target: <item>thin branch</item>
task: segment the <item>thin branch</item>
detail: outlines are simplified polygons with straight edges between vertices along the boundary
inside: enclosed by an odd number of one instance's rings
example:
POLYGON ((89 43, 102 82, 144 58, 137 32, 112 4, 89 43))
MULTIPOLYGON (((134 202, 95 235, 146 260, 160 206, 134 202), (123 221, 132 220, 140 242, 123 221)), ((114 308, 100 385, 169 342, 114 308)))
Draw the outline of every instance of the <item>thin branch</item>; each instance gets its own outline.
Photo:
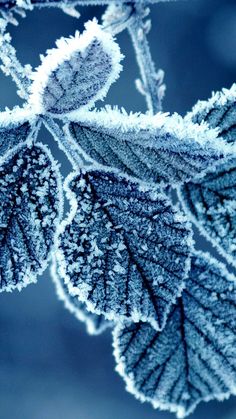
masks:
MULTIPOLYGON (((22 16, 20 17, 25 17, 27 11, 32 11, 35 7, 39 8, 48 7, 53 8, 58 8, 62 9, 65 13, 77 18, 81 15, 79 13, 76 9, 77 5, 81 4, 80 0, 47 0, 41 1, 43 0, 7 0, 0 2, 0 15, 2 15, 7 22, 16 25, 18 24, 16 17, 15 19, 15 14, 22 16)), ((81 3, 85 5, 85 1, 81 3)))
POLYGON ((132 41, 136 55, 137 62, 140 70, 141 80, 136 80, 136 86, 140 92, 145 96, 148 109, 154 114, 162 110, 162 100, 164 96, 165 86, 163 83, 164 73, 162 70, 156 71, 154 61, 153 63, 148 41, 146 36, 150 29, 151 25, 150 20, 144 21, 149 12, 149 9, 145 8, 141 5, 132 4, 132 14, 127 26, 128 31, 132 40, 132 41))
POLYGON ((2 62, 1 69, 5 75, 12 77, 18 88, 17 92, 20 97, 27 100, 30 84, 31 86, 30 75, 32 70, 30 65, 22 66, 16 56, 16 52, 15 48, 11 44, 11 37, 9 33, 4 32, 6 25, 2 24, 0 27, 0 58, 2 62))
POLYGON ((146 36, 151 27, 151 20, 145 20, 149 13, 149 9, 141 4, 128 3, 123 5, 112 3, 107 9, 103 16, 103 28, 113 34, 117 34, 127 28, 133 43, 137 61, 140 71, 141 79, 136 80, 136 86, 140 93, 145 96, 148 109, 152 114, 161 111, 162 107, 161 103, 165 92, 165 86, 163 83, 164 73, 162 70, 156 71, 154 63, 151 54, 148 41, 146 36))

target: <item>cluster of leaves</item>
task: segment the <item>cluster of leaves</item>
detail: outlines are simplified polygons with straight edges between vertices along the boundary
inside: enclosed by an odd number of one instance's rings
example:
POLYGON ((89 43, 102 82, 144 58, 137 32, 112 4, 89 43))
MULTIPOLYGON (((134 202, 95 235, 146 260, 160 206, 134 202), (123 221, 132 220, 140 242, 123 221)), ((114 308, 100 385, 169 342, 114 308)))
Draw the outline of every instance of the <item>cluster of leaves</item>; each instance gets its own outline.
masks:
MULTIPOLYGON (((131 114, 108 107, 98 111, 94 107, 95 102, 104 98, 110 86, 120 76, 122 55, 117 43, 96 21, 87 22, 84 34, 57 41, 57 48, 48 51, 39 68, 31 74, 27 101, 22 109, 17 108, 0 114, 0 198, 0 291, 18 290, 35 281, 52 260, 52 275, 59 297, 79 320, 85 322, 89 333, 97 334, 109 327, 114 327, 114 350, 119 372, 125 379, 128 390, 141 400, 151 402, 154 407, 172 410, 181 418, 190 413, 201 400, 222 399, 236 393, 236 281, 223 264, 207 254, 197 251, 193 240, 192 221, 230 263, 235 266, 236 246, 236 158, 235 154, 236 118, 236 85, 217 93, 208 101, 199 103, 183 118, 176 114, 131 114), (48 128, 72 162, 73 170, 62 185, 60 170, 48 147, 38 142, 37 137, 42 123, 48 128), (70 211, 63 220, 63 202, 65 194, 70 204, 70 211), (170 193, 176 189, 183 206, 173 204, 170 193), (62 138, 54 128, 58 122, 64 125, 62 138)), ((81 0, 76 3, 95 3, 81 0)))

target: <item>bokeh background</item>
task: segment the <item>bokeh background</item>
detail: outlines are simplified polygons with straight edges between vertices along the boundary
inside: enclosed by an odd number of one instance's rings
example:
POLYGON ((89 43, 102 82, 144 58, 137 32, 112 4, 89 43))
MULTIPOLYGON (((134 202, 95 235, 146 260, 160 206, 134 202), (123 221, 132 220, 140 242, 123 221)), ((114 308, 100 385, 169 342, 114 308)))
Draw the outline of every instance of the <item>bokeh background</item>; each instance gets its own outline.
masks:
MULTIPOLYGON (((172 419, 174 415, 164 412, 154 411, 149 404, 142 404, 125 391, 125 386, 122 380, 114 371, 115 364, 112 354, 112 341, 110 331, 98 337, 88 337, 83 324, 78 322, 70 313, 66 311, 56 296, 54 287, 48 270, 36 285, 32 285, 20 293, 2 294, 0 306, 0 419, 172 419)), ((158 4, 151 7, 152 27, 149 37, 153 56, 158 67, 164 69, 166 73, 167 92, 164 102, 164 110, 184 114, 199 99, 207 99, 211 93, 224 87, 230 87, 236 78, 236 0, 189 0, 158 4)), ((26 19, 20 19, 20 26, 10 28, 19 59, 24 63, 30 63, 34 66, 39 65, 39 54, 52 47, 57 37, 73 35, 76 29, 82 30, 83 22, 95 16, 100 17, 104 7, 80 7, 81 19, 76 20, 55 9, 45 9, 28 12, 26 19)), ((128 110, 145 111, 145 103, 143 97, 134 89, 134 78, 138 77, 138 72, 133 51, 127 33, 123 33, 117 38, 122 50, 126 57, 123 63, 124 69, 119 81, 110 90, 105 103, 116 104, 128 110)), ((222 403, 212 402, 207 404, 201 403, 191 418, 196 419, 236 419, 236 400, 232 398, 222 403)), ((22 103, 16 95, 16 89, 10 78, 0 75, 0 109, 22 103)), ((71 168, 46 131, 42 131, 41 139, 50 145, 56 158, 61 162, 64 176, 71 168)))

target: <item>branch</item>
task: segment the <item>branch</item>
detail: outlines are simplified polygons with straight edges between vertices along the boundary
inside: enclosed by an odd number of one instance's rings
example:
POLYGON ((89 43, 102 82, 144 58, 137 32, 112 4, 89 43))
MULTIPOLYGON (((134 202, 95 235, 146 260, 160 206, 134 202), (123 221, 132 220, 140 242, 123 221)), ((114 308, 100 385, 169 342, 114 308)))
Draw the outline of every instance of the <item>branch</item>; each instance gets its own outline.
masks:
POLYGON ((9 33, 4 32, 6 26, 1 18, 0 27, 0 59, 2 62, 1 69, 5 75, 12 77, 18 88, 17 92, 20 97, 27 100, 30 84, 31 84, 30 79, 30 75, 32 70, 30 65, 22 66, 18 60, 16 56, 16 52, 15 48, 11 44, 11 37, 9 33))
POLYGON ((140 70, 141 80, 136 80, 136 86, 140 93, 145 96, 148 109, 154 114, 161 111, 162 107, 161 103, 165 92, 165 86, 163 83, 164 73, 162 70, 156 71, 154 63, 151 54, 148 41, 146 36, 151 27, 151 21, 149 20, 143 21, 149 15, 149 9, 140 4, 133 3, 131 4, 121 5, 111 4, 107 9, 103 17, 104 29, 113 33, 116 34, 127 28, 131 38, 135 50, 137 62, 140 70))
POLYGON ((135 50, 137 62, 140 70, 141 80, 136 80, 136 86, 140 92, 145 96, 148 109, 154 114, 162 110, 162 101, 165 91, 165 86, 163 83, 164 73, 162 70, 156 71, 154 61, 153 63, 148 41, 146 35, 149 31, 151 27, 151 20, 142 20, 147 17, 149 10, 141 5, 133 5, 132 8, 133 11, 127 27, 129 33, 135 50))
POLYGON ((44 7, 55 7, 60 8, 66 13, 74 17, 78 18, 80 15, 78 11, 76 11, 75 7, 80 4, 86 4, 86 1, 76 0, 2 0, 0 3, 0 13, 4 18, 7 22, 12 23, 15 25, 19 24, 15 18, 14 19, 13 12, 25 17, 25 12, 31 10, 35 7, 41 8, 44 7))

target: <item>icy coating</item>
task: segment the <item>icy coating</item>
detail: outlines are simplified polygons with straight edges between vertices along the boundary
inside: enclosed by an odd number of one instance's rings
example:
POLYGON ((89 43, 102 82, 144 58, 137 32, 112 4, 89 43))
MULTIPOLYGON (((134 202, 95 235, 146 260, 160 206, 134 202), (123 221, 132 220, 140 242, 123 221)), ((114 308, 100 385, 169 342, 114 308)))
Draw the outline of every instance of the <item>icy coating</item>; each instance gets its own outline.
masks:
POLYGON ((111 172, 99 171, 88 171, 72 178, 68 183, 66 188, 72 209, 68 219, 63 223, 59 246, 62 276, 64 276, 70 293, 77 296, 85 302, 90 310, 98 314, 103 314, 110 320, 130 318, 134 321, 148 321, 156 328, 163 328, 166 318, 171 306, 182 291, 185 278, 189 269, 191 243, 191 232, 184 216, 172 208, 169 200, 155 189, 143 187, 111 172))
POLYGON ((104 110, 95 112, 79 112, 74 118, 70 117, 71 121, 65 131, 79 146, 86 159, 90 158, 102 165, 116 168, 130 176, 149 182, 157 183, 162 185, 182 183, 204 173, 209 166, 213 166, 217 161, 231 152, 232 147, 218 137, 218 130, 209 128, 207 124, 198 125, 184 120, 176 114, 170 116, 160 113, 154 116, 135 114, 129 114, 108 107, 104 110))
POLYGON ((97 315, 88 311, 85 303, 79 301, 78 296, 73 296, 69 293, 68 288, 64 281, 59 272, 58 266, 56 262, 55 256, 51 268, 51 273, 53 281, 54 281, 58 298, 64 303, 64 307, 70 311, 79 321, 85 323, 88 334, 93 335, 98 335, 102 333, 107 329, 112 327, 113 323, 106 320, 103 315, 97 315))
MULTIPOLYGON (((198 180, 185 184, 180 190, 180 194, 185 210, 189 213, 189 217, 195 222, 201 231, 219 250, 229 262, 236 266, 236 158, 229 157, 218 164, 215 169, 208 170, 206 175, 202 180, 198 180)), ((234 84, 230 90, 225 89, 221 92, 217 92, 208 102, 199 102, 187 117, 193 121, 198 123, 205 121, 213 128, 217 127, 219 130, 219 136, 229 143, 236 146, 236 85, 234 84)))
POLYGON ((148 323, 118 325, 114 332, 114 351, 117 363, 117 371, 124 377, 128 390, 141 400, 151 402, 154 407, 177 413, 177 417, 182 418, 191 413, 199 402, 214 399, 222 400, 236 393, 236 284, 235 277, 227 272, 223 265, 219 263, 207 254, 197 252, 193 255, 191 271, 182 295, 169 317, 165 329, 161 332, 157 332, 148 323))
POLYGON ((89 22, 85 25, 86 29, 81 36, 77 31, 76 36, 67 39, 62 38, 56 42, 57 48, 47 51, 47 56, 43 58, 41 66, 32 75, 34 81, 31 87, 31 96, 29 100, 36 112, 41 113, 48 112, 54 114, 59 115, 74 111, 80 108, 87 109, 91 108, 96 101, 103 98, 106 94, 110 86, 118 77, 122 67, 119 64, 122 58, 118 44, 115 43, 109 34, 105 35, 95 20, 89 22))
POLYGON ((8 158, 0 168, 0 200, 1 204, 0 215, 0 291, 11 291, 15 288, 19 290, 32 282, 36 282, 36 276, 46 268, 50 253, 54 244, 55 231, 61 214, 61 196, 59 196, 60 181, 57 167, 46 147, 38 144, 30 147, 24 146, 8 158))
POLYGON ((0 0, 0 70, 15 82, 24 105, 0 113, 0 291, 19 290, 36 280, 49 264, 58 297, 75 317, 86 325, 88 333, 97 335, 109 327, 115 327, 114 342, 117 369, 124 379, 128 390, 142 401, 149 401, 156 407, 174 412, 180 417, 188 416, 201 400, 223 399, 236 392, 236 279, 226 269, 226 261, 236 267, 236 85, 216 93, 207 101, 199 102, 183 119, 179 114, 162 113, 162 101, 165 92, 164 71, 156 68, 152 58, 147 35, 151 26, 148 4, 159 0, 137 0, 132 2, 107 0, 0 0), (17 24, 16 15, 24 16, 26 11, 39 6, 56 6, 74 17, 79 17, 76 5, 107 5, 99 25, 96 19, 86 22, 84 33, 56 40, 56 48, 47 51, 36 71, 29 64, 21 65, 7 29, 9 23, 17 24), (147 113, 126 113, 125 109, 107 106, 99 110, 93 107, 97 101, 104 99, 110 87, 119 77, 123 56, 114 35, 127 29, 131 38, 140 74, 135 86, 146 99, 147 113), (71 171, 62 190, 60 168, 47 146, 37 143, 38 134, 43 124, 71 164, 71 171), (215 245, 225 264, 220 263, 207 254, 196 252, 191 222, 195 223, 201 233, 215 245), (63 193, 68 197, 70 208, 63 221, 63 193))
POLYGON ((15 148, 25 143, 30 141, 34 126, 34 116, 30 113, 16 107, 13 111, 8 111, 0 113, 0 163, 8 154, 10 152, 15 148))

